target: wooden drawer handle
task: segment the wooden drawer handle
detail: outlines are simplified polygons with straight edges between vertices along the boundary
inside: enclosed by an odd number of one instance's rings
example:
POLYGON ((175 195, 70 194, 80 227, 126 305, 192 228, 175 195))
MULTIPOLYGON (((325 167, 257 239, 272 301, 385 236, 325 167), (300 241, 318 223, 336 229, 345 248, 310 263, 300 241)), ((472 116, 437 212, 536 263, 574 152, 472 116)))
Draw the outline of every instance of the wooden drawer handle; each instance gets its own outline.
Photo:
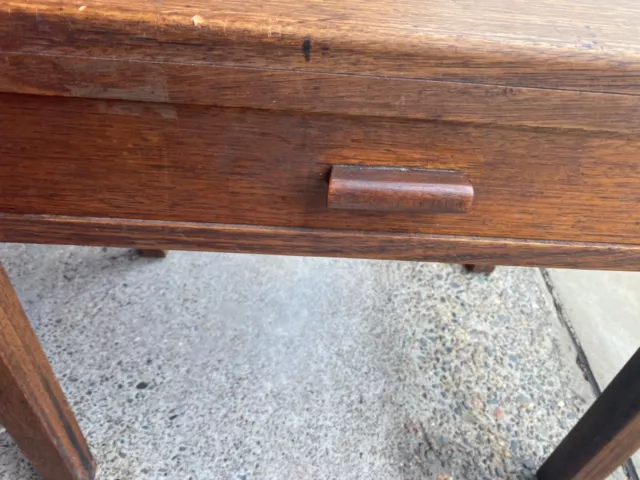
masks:
POLYGON ((423 170, 410 170, 349 166, 334 166, 331 171, 328 194, 328 207, 336 209, 350 209, 407 212, 438 213, 463 213, 469 210, 473 200, 473 187, 462 173, 453 171, 423 170))

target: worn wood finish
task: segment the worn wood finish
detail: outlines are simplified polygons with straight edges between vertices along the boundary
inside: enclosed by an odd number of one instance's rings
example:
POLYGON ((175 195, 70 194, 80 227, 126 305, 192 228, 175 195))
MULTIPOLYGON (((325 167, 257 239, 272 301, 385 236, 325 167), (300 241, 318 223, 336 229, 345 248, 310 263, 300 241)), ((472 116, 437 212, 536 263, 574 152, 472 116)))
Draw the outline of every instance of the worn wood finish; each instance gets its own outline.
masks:
POLYGON ((401 0, 394 2, 379 0, 328 0, 313 2, 223 0, 213 3, 208 0, 194 0, 187 5, 177 0, 137 0, 89 0, 81 2, 69 0, 8 0, 3 3, 0 15, 0 51, 98 58, 122 58, 135 61, 253 67, 268 69, 411 78, 445 79, 461 82, 640 94, 640 47, 636 28, 640 21, 640 5, 627 0, 610 0, 605 9, 599 0, 541 0, 536 2, 503 0, 440 2, 401 0))
POLYGON ((483 264, 465 264, 464 266, 467 271, 471 273, 482 274, 492 274, 495 269, 495 265, 483 264))
POLYGON ((92 480, 95 474, 95 464, 87 445, 60 387, 3 268, 0 265, 0 421, 45 480, 92 480))
POLYGON ((473 201, 473 188, 462 173, 449 171, 381 168, 337 165, 331 169, 328 191, 327 207, 337 209, 434 213, 464 213, 468 211, 473 201))
POLYGON ((574 129, 640 134, 640 97, 571 91, 510 87, 365 76, 193 65, 135 62, 114 58, 103 59, 67 57, 53 58, 47 55, 6 54, 0 64, 0 91, 43 95, 237 107, 338 114, 376 116, 459 122, 463 123, 574 129))
POLYGON ((299 227, 594 242, 637 243, 640 236, 638 137, 617 134, 586 134, 561 130, 517 129, 366 117, 345 117, 132 102, 71 99, 0 94, 0 185, 0 213, 61 215, 299 227), (326 205, 329 171, 335 164, 453 170, 463 171, 475 189, 473 207, 464 215, 329 210, 326 205))
MULTIPOLYGON (((156 253, 169 249, 183 249, 420 260, 472 264, 475 272, 495 264, 640 270, 640 170, 637 159, 640 148, 640 4, 627 0, 548 0, 530 1, 327 0, 306 2, 239 0, 162 0, 7 0, 0 5, 0 93, 0 179, 0 241, 125 246, 156 253), (457 182, 454 203, 405 195, 408 184, 337 176, 329 188, 329 173, 336 164, 353 173, 355 167, 458 170, 474 185, 474 199, 457 182)), ((5 278, 0 279, 0 418, 49 480, 92 478, 93 462, 44 356, 5 278)), ((638 444, 638 354, 540 471, 541 478, 601 478, 638 444), (603 421, 613 422, 603 436, 597 430, 603 421)))
POLYGON ((138 249, 138 254, 141 256, 151 258, 166 258, 168 255, 168 250, 154 249, 138 249))
POLYGON ((215 251, 224 252, 359 258, 441 262, 463 264, 468 263, 546 267, 619 270, 640 271, 640 246, 630 245, 517 240, 473 237, 330 230, 239 225, 201 224, 178 222, 10 215, 0 213, 0 242, 34 243, 103 246, 150 249, 215 251))
POLYGON ((640 348, 632 357, 538 471, 538 480, 603 480, 640 448, 640 372, 640 348))

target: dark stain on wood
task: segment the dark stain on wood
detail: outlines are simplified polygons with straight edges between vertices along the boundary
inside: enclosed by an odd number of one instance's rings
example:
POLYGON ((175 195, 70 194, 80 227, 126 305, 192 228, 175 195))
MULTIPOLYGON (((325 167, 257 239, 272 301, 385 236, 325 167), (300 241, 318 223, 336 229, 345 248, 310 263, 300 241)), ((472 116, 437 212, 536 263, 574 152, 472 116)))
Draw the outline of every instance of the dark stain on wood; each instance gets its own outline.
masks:
POLYGON ((311 54, 312 48, 311 39, 307 38, 303 40, 302 45, 302 50, 304 58, 306 62, 310 62, 311 58, 311 54))

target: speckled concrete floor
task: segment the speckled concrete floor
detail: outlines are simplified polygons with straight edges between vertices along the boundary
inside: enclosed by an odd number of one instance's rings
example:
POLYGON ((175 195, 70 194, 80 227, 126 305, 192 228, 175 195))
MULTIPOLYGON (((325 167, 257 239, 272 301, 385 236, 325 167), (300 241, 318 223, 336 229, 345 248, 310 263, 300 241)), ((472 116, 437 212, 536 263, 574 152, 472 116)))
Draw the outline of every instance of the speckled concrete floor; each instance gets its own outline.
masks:
MULTIPOLYGON (((413 263, 174 252, 165 260, 144 259, 129 250, 92 248, 3 245, 0 254, 100 464, 100 480, 177 479, 527 479, 594 398, 575 363, 575 353, 556 316, 538 270, 500 268, 490 277, 465 275, 459 266, 413 263)), ((6 433, 0 435, 0 479, 37 479, 6 433)))

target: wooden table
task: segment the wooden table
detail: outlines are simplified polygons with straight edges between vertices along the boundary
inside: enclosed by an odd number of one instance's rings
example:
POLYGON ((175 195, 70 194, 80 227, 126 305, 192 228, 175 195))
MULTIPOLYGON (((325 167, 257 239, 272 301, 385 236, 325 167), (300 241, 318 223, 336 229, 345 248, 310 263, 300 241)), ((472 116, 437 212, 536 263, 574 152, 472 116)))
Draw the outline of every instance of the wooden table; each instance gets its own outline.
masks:
MULTIPOLYGON (((3 0, 0 13, 0 241, 135 247, 152 251, 181 249, 356 257, 466 263, 634 270, 640 268, 640 5, 630 0, 519 0, 309 0, 305 2, 238 0, 3 0)), ((94 461, 54 375, 4 273, 0 277, 0 420, 46 480, 86 480, 94 477, 94 461)), ((640 446, 640 356, 638 352, 538 472, 541 479, 602 479, 640 446)))

